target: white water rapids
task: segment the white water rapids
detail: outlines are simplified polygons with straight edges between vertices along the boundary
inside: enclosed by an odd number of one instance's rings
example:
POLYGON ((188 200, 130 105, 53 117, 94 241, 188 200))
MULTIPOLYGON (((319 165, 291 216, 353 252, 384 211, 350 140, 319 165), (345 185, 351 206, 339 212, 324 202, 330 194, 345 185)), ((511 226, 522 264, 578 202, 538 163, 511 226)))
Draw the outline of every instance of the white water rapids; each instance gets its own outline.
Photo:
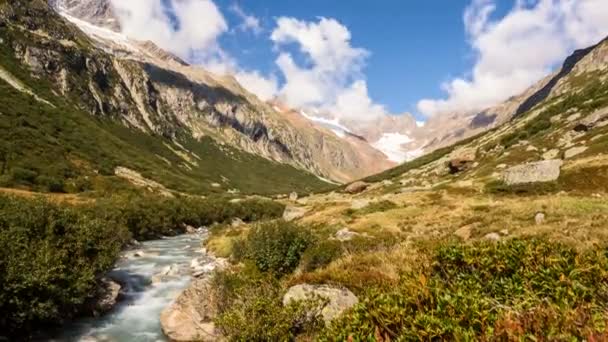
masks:
POLYGON ((188 285, 194 272, 211 272, 216 264, 216 260, 206 254, 200 245, 208 233, 184 235, 145 242, 135 250, 125 252, 124 256, 117 264, 114 270, 110 272, 109 277, 118 281, 122 286, 123 298, 112 311, 99 318, 89 318, 78 321, 68 326, 62 336, 53 341, 75 341, 132 342, 167 341, 162 332, 160 322, 160 314, 188 285), (176 276, 153 277, 166 271, 170 268, 179 270, 176 276), (142 256, 134 256, 135 252, 142 256))

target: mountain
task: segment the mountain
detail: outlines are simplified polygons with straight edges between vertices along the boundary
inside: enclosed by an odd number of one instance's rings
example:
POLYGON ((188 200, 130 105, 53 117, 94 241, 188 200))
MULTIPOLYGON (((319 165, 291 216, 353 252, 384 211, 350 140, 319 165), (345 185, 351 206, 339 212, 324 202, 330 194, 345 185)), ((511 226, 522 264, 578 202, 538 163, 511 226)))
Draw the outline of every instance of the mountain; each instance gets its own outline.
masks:
POLYGON ((179 60, 148 43, 131 44, 127 39, 102 49, 98 40, 93 40, 53 11, 45 1, 0 2, 0 37, 2 92, 1 172, 3 185, 60 191, 77 191, 113 185, 102 177, 119 177, 149 188, 194 193, 235 192, 268 194, 293 191, 310 192, 330 185, 307 170, 321 171, 309 157, 312 153, 301 133, 250 94, 243 92, 237 83, 221 80, 203 70, 191 68, 179 60), (113 49, 123 49, 123 53, 112 54, 113 49), (189 71, 187 76, 179 70, 189 71), (295 141, 299 147, 290 146, 295 141))
MULTIPOLYGON (((120 68, 123 78, 131 78, 133 83, 148 79, 158 94, 154 99, 162 102, 167 112, 174 113, 179 124, 192 131, 195 138, 206 135, 248 152, 283 163, 287 163, 334 181, 345 182, 379 172, 391 166, 384 155, 349 140, 344 140, 314 125, 302 125, 280 111, 249 93, 231 76, 216 75, 196 66, 189 65, 180 59, 149 42, 134 41, 119 33, 119 25, 108 0, 73 1, 57 0, 54 5, 62 15, 85 32, 94 40, 95 46, 117 57, 117 61, 138 61, 143 67, 136 71, 142 74, 134 78, 132 68, 120 68), (226 89, 221 95, 211 89, 226 89)), ((133 96, 141 98, 143 102, 150 101, 150 95, 140 91, 146 89, 132 89, 133 96)), ((164 116, 153 109, 147 108, 149 114, 143 116, 164 116)), ((141 127, 149 126, 146 121, 137 123, 141 127)), ((158 131, 158 127, 152 127, 152 131, 158 131)), ((160 121, 170 121, 161 117, 160 121)))

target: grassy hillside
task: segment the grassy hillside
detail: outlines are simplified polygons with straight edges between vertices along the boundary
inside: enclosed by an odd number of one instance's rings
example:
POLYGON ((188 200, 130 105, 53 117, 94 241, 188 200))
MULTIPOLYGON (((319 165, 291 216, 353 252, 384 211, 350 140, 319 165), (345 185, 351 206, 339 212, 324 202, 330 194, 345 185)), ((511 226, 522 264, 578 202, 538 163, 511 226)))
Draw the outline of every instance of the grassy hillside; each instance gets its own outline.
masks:
POLYGON ((40 191, 71 192, 95 190, 95 183, 104 182, 98 178, 113 177, 115 167, 121 166, 138 171, 145 177, 158 182, 170 189, 188 193, 203 194, 237 189, 243 193, 272 194, 294 191, 305 193, 322 189, 328 185, 310 173, 225 146, 218 145, 210 138, 195 140, 185 132, 177 136, 181 146, 164 137, 148 134, 128 128, 107 118, 95 117, 81 109, 74 99, 60 97, 44 79, 31 79, 28 71, 13 58, 8 46, 0 44, 0 66, 49 104, 38 101, 31 95, 16 89, 0 79, 0 184, 7 187, 24 187, 40 191))

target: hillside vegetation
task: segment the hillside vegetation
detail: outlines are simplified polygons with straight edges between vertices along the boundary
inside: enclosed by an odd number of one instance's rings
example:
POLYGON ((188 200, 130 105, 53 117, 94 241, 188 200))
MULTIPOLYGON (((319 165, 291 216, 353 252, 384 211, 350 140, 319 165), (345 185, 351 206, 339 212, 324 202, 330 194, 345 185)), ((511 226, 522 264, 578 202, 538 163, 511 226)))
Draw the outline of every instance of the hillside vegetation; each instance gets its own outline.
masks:
POLYGON ((233 270, 216 275, 219 294, 238 288, 250 295, 220 312, 214 323, 229 338, 239 340, 267 339, 259 333, 269 326, 282 327, 271 332, 281 340, 362 341, 523 341, 602 341, 608 339, 608 229, 608 79, 603 62, 608 51, 606 40, 595 47, 571 72, 553 84, 554 89, 531 108, 506 124, 364 180, 367 187, 347 187, 288 203, 291 212, 300 213, 296 218, 297 234, 292 233, 294 222, 214 230, 207 245, 213 252, 233 258, 233 270), (328 287, 337 291, 351 291, 358 299, 357 303, 343 307, 339 317, 323 324, 322 308, 336 308, 335 295, 327 294, 328 287), (295 307, 280 304, 299 285, 316 286, 321 303, 312 296, 295 307), (252 310, 263 297, 267 308, 261 315, 255 315, 252 310), (255 286, 242 279, 245 272, 255 281, 255 286), (258 326, 244 331, 235 328, 247 324, 258 326), (279 242, 283 248, 267 250, 279 242))

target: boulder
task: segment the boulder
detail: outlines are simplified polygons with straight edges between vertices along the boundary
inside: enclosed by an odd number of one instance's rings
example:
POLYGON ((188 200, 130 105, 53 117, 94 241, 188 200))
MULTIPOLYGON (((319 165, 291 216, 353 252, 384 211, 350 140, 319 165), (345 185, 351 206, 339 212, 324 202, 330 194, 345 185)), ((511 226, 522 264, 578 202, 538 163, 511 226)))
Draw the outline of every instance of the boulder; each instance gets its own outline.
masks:
POLYGON ((283 219, 288 222, 290 222, 303 217, 307 212, 308 211, 304 208, 296 207, 291 207, 289 206, 285 208, 283 215, 283 219))
POLYGON ((189 225, 185 225, 185 230, 187 234, 195 234, 197 233, 197 229, 194 227, 189 225))
POLYGON ((162 330, 167 337, 172 341, 220 341, 224 339, 215 327, 213 320, 217 314, 212 288, 208 279, 197 279, 191 283, 189 287, 181 293, 171 305, 162 311, 160 318, 162 330))
POLYGON ((564 159, 567 159, 572 158, 584 152, 589 148, 585 146, 577 146, 579 147, 574 147, 569 149, 564 152, 564 159))
POLYGON ((322 285, 317 285, 302 284, 291 287, 283 297, 283 304, 286 305, 293 301, 312 300, 320 298, 326 301, 322 306, 318 308, 325 324, 329 324, 333 320, 339 316, 345 311, 349 309, 358 303, 358 299, 350 290, 322 285))
POLYGON ((346 187, 345 192, 352 194, 356 194, 360 193, 364 191, 368 188, 369 184, 366 183, 361 181, 357 181, 357 182, 352 183, 346 187))
POLYGON ((121 285, 109 278, 105 277, 99 280, 98 286, 95 295, 91 299, 87 300, 86 306, 89 313, 94 316, 98 316, 108 312, 117 304, 120 299, 121 293, 121 285))
POLYGON ((233 218, 231 222, 231 226, 235 228, 245 224, 242 220, 243 219, 237 218, 233 218))
POLYGON ((540 182, 548 182, 557 180, 560 174, 563 161, 561 160, 544 160, 546 161, 533 162, 515 166, 505 170, 502 176, 504 182, 509 185, 540 182))

